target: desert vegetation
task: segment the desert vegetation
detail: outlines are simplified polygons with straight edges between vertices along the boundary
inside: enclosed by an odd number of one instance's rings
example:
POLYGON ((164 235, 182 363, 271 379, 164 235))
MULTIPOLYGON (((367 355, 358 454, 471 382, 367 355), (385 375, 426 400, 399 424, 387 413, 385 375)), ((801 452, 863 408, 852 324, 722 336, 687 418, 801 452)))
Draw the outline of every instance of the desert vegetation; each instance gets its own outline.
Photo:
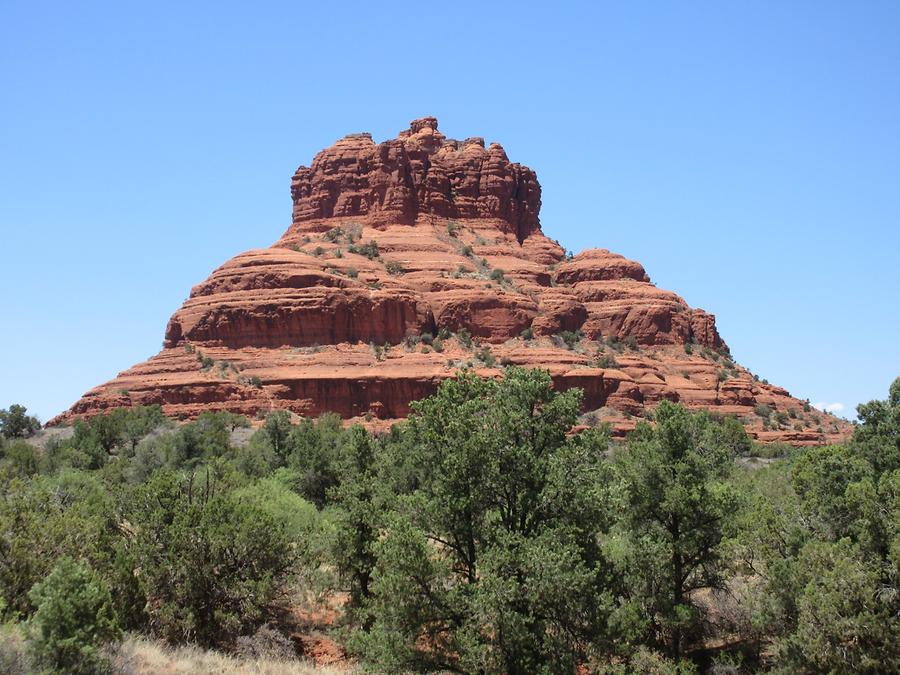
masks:
MULTIPOLYGON (((285 411, 270 412, 245 441, 238 432, 251 422, 228 412, 209 412, 178 426, 155 407, 118 409, 76 423, 71 431, 33 443, 39 425, 21 405, 0 411, 0 672, 314 672, 312 633, 332 644, 340 668, 379 672, 546 673, 896 672, 900 667, 900 377, 885 399, 859 406, 860 424, 846 445, 771 451, 750 441, 740 423, 665 401, 624 440, 614 440, 603 425, 580 425, 580 391, 557 392, 545 371, 508 367, 502 379, 481 379, 464 371, 414 407, 408 420, 379 435, 333 416, 298 420, 285 411)), ((429 336, 416 341, 430 348, 450 335, 429 336)))

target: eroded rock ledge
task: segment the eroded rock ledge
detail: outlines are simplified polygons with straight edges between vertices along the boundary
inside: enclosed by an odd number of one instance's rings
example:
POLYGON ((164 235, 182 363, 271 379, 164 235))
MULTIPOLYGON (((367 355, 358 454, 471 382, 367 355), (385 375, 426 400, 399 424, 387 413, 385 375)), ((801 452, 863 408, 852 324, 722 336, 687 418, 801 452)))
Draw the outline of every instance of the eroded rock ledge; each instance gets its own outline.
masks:
POLYGON ((761 439, 812 445, 843 437, 850 428, 845 422, 812 413, 784 390, 760 381, 731 360, 711 314, 691 307, 675 293, 657 288, 641 264, 604 249, 590 249, 571 258, 540 230, 541 189, 533 170, 509 161, 501 146, 478 138, 456 141, 441 135, 435 117, 417 119, 395 139, 376 144, 368 134, 349 135, 317 155, 309 168, 300 167, 292 178, 293 219, 289 228, 271 248, 247 251, 228 261, 197 286, 166 326, 163 352, 93 389, 53 423, 122 406, 159 403, 167 414, 188 418, 207 410, 225 409, 254 416, 276 408, 313 416, 328 411, 382 425, 408 415, 410 401, 432 394, 441 381, 467 366, 486 376, 499 376, 505 364, 547 368, 558 387, 582 387, 591 420, 607 420, 623 433, 664 398, 741 417, 750 431, 761 439), (761 407, 792 421, 762 428, 761 407))

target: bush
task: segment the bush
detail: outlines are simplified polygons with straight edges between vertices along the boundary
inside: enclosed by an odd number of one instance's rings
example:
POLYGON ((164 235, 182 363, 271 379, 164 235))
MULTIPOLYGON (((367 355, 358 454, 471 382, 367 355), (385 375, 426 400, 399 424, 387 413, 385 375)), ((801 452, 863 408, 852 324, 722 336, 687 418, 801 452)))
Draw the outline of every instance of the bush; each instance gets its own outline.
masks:
POLYGON ((565 331, 558 333, 555 337, 562 341, 569 350, 573 349, 581 340, 583 336, 582 332, 579 330, 574 331, 565 331))
POLYGON ((520 338, 524 340, 529 341, 534 338, 534 333, 533 328, 530 326, 520 332, 520 338))
POLYGON ((395 261, 388 261, 385 266, 387 272, 391 275, 395 276, 400 275, 404 273, 404 268, 399 262, 395 261))
POLYGON ((415 492, 387 517, 372 545, 374 561, 369 584, 371 626, 356 633, 350 645, 367 654, 375 672, 447 672, 532 673, 575 672, 575 663, 583 660, 585 648, 603 628, 602 564, 597 557, 596 544, 604 513, 595 500, 607 475, 599 450, 606 448, 606 438, 593 430, 569 439, 567 433, 577 421, 580 391, 554 392, 548 373, 510 369, 502 381, 466 376, 443 382, 435 396, 415 404, 409 423, 409 446, 400 454, 415 473, 415 492))
POLYGON ((33 587, 28 596, 38 608, 30 622, 28 647, 35 663, 51 670, 69 673, 96 673, 104 668, 103 646, 119 638, 121 634, 112 606, 112 600, 108 589, 91 569, 69 558, 61 558, 47 578, 33 587))
POLYGON ((265 624, 258 628, 252 636, 242 636, 237 639, 235 653, 244 660, 263 660, 286 661, 296 659, 297 653, 291 640, 283 634, 269 625, 265 624))
POLYGON ((348 246, 348 252, 364 256, 371 260, 379 257, 379 250, 377 244, 373 239, 367 243, 359 246, 354 245, 348 246))
POLYGON ((596 367, 603 368, 611 368, 609 369, 617 368, 619 364, 616 360, 612 355, 603 354, 596 357, 595 363, 596 367))
POLYGON ((471 335, 467 329, 461 329, 456 332, 456 337, 459 343, 470 350, 473 346, 473 339, 471 335))
POLYGON ((262 623, 266 609, 280 588, 293 562, 293 555, 284 526, 260 508, 237 495, 223 491, 214 471, 207 469, 205 477, 183 481, 173 472, 159 471, 138 492, 131 506, 129 519, 135 523, 137 534, 134 545, 147 597, 147 609, 151 632, 171 643, 196 642, 205 646, 231 642, 237 636, 262 623))
POLYGON ((40 430, 40 423, 35 417, 27 415, 27 408, 18 404, 13 404, 7 409, 0 409, 0 435, 6 438, 20 438, 30 436, 40 430))
POLYGON ((36 474, 39 470, 39 457, 35 447, 24 441, 17 441, 0 448, 0 480, 14 477, 23 478, 36 474))
POLYGON ((481 360, 484 365, 491 367, 495 365, 496 359, 488 345, 486 345, 480 349, 476 355, 477 359, 481 360))
POLYGON ((768 419, 772 411, 770 407, 764 404, 757 404, 754 408, 755 414, 765 419, 768 419))
POLYGON ((504 273, 502 269, 496 268, 490 274, 490 279, 501 284, 505 279, 504 273))
POLYGON ((690 342, 686 342, 684 345, 684 352, 690 356, 693 352, 693 344, 690 342))

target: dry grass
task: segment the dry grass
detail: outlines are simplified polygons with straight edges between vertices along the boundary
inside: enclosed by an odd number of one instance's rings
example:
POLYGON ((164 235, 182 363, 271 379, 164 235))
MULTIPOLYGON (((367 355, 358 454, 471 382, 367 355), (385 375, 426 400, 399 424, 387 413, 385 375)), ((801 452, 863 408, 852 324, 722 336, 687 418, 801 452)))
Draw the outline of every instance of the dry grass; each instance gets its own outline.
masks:
POLYGON ((289 660, 265 659, 243 659, 217 652, 189 646, 170 648, 142 637, 130 636, 116 650, 113 661, 114 672, 123 675, 175 675, 186 674, 250 675, 345 675, 350 671, 317 666, 311 662, 297 659, 289 660))

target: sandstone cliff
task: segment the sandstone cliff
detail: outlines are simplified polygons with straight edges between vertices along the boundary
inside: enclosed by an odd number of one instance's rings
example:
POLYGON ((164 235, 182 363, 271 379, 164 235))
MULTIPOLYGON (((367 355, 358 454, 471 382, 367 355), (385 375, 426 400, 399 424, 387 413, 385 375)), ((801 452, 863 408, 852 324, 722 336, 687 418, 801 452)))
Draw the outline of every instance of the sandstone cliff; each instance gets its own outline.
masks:
POLYGON ((440 381, 466 366, 486 376, 499 376, 505 364, 547 368, 558 386, 584 388, 586 422, 609 421, 622 433, 663 398, 740 417, 757 438, 803 444, 821 443, 847 434, 847 423, 809 409, 783 389, 762 382, 731 360, 710 313, 689 307, 677 294, 656 287, 640 263, 599 248, 570 257, 542 233, 539 220, 541 189, 533 170, 509 161, 502 146, 473 137, 461 142, 443 137, 434 118, 417 119, 395 139, 376 144, 368 134, 349 135, 317 155, 309 167, 300 167, 292 178, 293 219, 288 231, 270 248, 245 252, 228 261, 197 286, 168 323, 162 352, 87 393, 54 423, 120 406, 161 404, 167 415, 188 418, 212 408, 254 415, 283 408, 308 417, 328 411, 383 426, 408 414, 410 402, 433 393, 440 381))

